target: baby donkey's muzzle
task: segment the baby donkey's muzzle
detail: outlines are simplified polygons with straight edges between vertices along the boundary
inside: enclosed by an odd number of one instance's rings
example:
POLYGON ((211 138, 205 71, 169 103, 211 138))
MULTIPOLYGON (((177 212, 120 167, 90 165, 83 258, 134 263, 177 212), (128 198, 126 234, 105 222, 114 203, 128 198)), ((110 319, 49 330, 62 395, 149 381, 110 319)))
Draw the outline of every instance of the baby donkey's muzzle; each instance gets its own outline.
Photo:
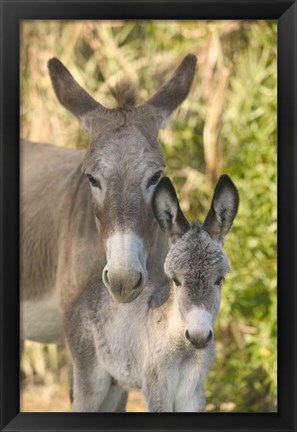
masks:
POLYGON ((186 320, 186 324, 185 337, 195 348, 199 349, 206 348, 209 343, 213 340, 214 333, 212 327, 212 316, 209 312, 202 308, 197 307, 191 310, 187 315, 186 320))
POLYGON ((214 331, 210 330, 208 335, 206 338, 200 337, 191 337, 188 330, 185 331, 185 336, 186 338, 195 348, 200 349, 206 348, 211 340, 213 339, 213 332, 214 331))

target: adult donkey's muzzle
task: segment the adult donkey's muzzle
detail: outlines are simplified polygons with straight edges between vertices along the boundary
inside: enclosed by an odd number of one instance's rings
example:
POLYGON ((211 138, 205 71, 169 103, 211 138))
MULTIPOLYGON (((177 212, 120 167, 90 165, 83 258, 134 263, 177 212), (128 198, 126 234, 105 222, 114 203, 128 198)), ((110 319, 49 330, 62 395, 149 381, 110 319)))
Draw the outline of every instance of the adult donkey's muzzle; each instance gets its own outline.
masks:
POLYGON ((109 290, 113 298, 117 301, 121 303, 126 303, 130 302, 136 298, 140 293, 144 287, 143 280, 143 276, 141 272, 131 270, 126 272, 116 271, 109 271, 107 265, 103 271, 103 281, 106 286, 109 290))
POLYGON ((143 242, 138 236, 133 233, 124 234, 116 234, 109 238, 107 242, 107 264, 103 270, 102 277, 104 283, 115 300, 121 303, 128 303, 132 301, 140 294, 144 287, 147 280, 147 272, 145 266, 146 257, 144 251, 143 242))

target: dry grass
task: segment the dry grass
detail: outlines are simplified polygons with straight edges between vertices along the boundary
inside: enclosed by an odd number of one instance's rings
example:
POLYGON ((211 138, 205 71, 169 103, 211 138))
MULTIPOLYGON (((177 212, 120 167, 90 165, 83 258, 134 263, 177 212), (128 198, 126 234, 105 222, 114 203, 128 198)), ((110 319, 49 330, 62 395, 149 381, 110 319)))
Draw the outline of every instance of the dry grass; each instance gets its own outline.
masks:
MULTIPOLYGON (((30 383, 25 386, 21 393, 21 412, 70 412, 71 410, 68 390, 68 386, 65 384, 57 384, 46 385, 30 383)), ((144 402, 141 392, 137 390, 129 391, 129 395, 127 407, 127 412, 146 412, 146 408, 144 402)))
MULTIPOLYGON (((21 383, 21 392, 20 399, 22 412, 67 412, 71 411, 69 395, 68 372, 65 351, 65 347, 53 345, 44 345, 34 342, 26 341, 24 353, 22 359, 21 368, 23 376, 21 383)), ((127 407, 127 412, 142 412, 146 411, 143 397, 140 391, 136 390, 129 391, 129 397, 127 407)))

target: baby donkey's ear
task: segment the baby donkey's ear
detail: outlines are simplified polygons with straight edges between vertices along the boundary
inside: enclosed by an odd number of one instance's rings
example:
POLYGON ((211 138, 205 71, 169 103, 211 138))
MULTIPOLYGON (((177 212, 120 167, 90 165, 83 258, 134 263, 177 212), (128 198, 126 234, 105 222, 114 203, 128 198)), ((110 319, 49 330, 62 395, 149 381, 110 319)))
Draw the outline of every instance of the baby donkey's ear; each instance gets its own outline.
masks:
POLYGON ((216 185, 211 207, 204 222, 203 227, 210 235, 214 239, 221 241, 223 243, 226 235, 230 229, 237 212, 239 203, 239 196, 236 187, 228 175, 222 175, 219 179, 217 185, 216 185))
POLYGON ((169 236, 172 242, 174 242, 179 238, 187 231, 189 230, 190 226, 181 209, 180 210, 179 202, 173 185, 168 177, 163 177, 160 181, 155 190, 152 201, 152 205, 155 216, 162 230, 164 230, 169 236))

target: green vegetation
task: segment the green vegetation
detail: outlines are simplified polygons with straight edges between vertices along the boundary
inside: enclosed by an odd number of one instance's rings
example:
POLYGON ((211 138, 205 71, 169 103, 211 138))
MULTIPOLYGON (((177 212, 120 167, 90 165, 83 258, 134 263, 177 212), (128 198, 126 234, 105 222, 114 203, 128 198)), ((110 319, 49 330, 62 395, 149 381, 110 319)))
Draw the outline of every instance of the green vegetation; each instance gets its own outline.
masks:
MULTIPOLYGON (((232 270, 226 279, 222 291, 222 304, 216 327, 217 356, 206 383, 207 411, 266 412, 276 410, 277 374, 277 357, 276 234, 277 230, 276 141, 276 22, 266 21, 152 21, 87 21, 23 21, 21 35, 21 131, 23 136, 36 141, 51 142, 57 145, 85 147, 89 139, 79 128, 74 118, 59 105, 51 88, 46 66, 47 60, 53 56, 59 57, 71 71, 77 80, 100 102, 111 107, 113 103, 107 87, 127 75, 139 88, 139 102, 143 101, 161 85, 187 53, 191 52, 198 55, 198 69, 190 96, 173 117, 168 127, 160 133, 160 141, 167 160, 167 173, 176 185, 183 209, 190 220, 203 220, 209 206, 214 183, 222 172, 229 174, 237 185, 241 200, 239 212, 226 244, 232 270)), ((47 359, 47 372, 39 371, 47 385, 58 376, 61 352, 43 347, 40 351, 47 359)), ((32 360, 27 352, 24 360, 28 374, 32 360)))

